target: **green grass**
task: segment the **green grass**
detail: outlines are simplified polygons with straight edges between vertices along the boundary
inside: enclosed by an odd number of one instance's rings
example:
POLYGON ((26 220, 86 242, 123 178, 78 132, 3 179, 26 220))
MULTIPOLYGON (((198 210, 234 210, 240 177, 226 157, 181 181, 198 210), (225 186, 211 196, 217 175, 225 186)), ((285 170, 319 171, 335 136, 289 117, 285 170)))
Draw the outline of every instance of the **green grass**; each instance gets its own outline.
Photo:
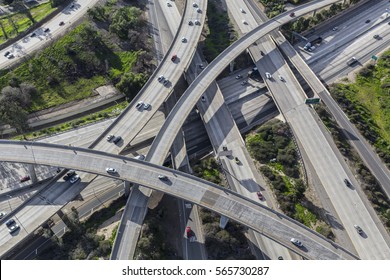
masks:
POLYGON ((310 227, 312 228, 313 226, 317 221, 317 219, 315 215, 306 208, 300 204, 296 204, 295 207, 295 219, 301 221, 305 226, 310 227))
MULTIPOLYGON (((13 38, 18 34, 28 29, 33 23, 26 15, 20 12, 18 12, 13 14, 4 16, 0 19, 1 24, 3 25, 4 30, 9 38, 13 38), (17 29, 16 31, 14 27, 10 22, 10 17, 15 24, 17 29)), ((50 2, 47 3, 44 3, 31 8, 30 12, 35 22, 39 22, 50 14, 58 8, 52 8, 50 2)), ((7 41, 4 33, 2 29, 0 27, 0 43, 7 41)))

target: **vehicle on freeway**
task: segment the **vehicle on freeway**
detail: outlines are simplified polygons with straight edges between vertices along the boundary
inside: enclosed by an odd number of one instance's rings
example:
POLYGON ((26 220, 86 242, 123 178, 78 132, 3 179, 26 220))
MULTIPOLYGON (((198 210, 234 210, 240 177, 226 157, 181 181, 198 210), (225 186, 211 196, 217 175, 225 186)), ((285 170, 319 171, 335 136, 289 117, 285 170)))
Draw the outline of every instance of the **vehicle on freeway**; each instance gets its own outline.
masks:
POLYGON ((191 26, 194 24, 192 23, 194 22, 190 21, 187 23, 191 26))
POLYGON ((8 56, 11 52, 8 51, 4 53, 4 56, 7 57, 8 57, 8 56))
POLYGON ((246 20, 242 20, 242 23, 246 25, 248 24, 246 20))
POLYGON ((181 40, 181 42, 185 43, 186 41, 187 43, 187 40, 184 36, 181 40))
POLYGON ((20 226, 17 224, 15 224, 10 227, 9 228, 9 233, 11 234, 17 231, 18 229, 19 231, 20 226))
POLYGON ((355 224, 354 227, 359 234, 362 234, 363 232, 363 231, 360 226, 359 226, 355 224))
POLYGON ((370 23, 370 19, 368 19, 364 22, 366 23, 370 23))
POLYGON ((278 260, 283 260, 283 257, 282 256, 278 256, 278 260))
POLYGON ((112 134, 111 134, 107 136, 106 139, 106 140, 110 142, 115 136, 112 134))
POLYGON ((283 82, 285 81, 283 77, 280 75, 278 75, 279 80, 283 82))
POLYGON ((73 170, 71 170, 68 172, 67 173, 63 178, 64 181, 66 181, 70 179, 70 178, 76 174, 77 173, 73 170))
POLYGON ((61 21, 59 24, 59 26, 61 26, 65 25, 64 21, 61 21))
POLYGON ((205 96, 203 94, 201 97, 201 101, 204 102, 206 101, 205 96))
POLYGON ((4 53, 4 56, 9 59, 13 58, 14 56, 12 52, 8 51, 4 53))
POLYGON ((143 108, 146 110, 150 108, 150 104, 148 103, 144 103, 143 108))
POLYGON ((177 55, 175 54, 171 57, 171 61, 175 61, 177 59, 177 55))
POLYGON ((117 136, 113 139, 113 143, 115 144, 119 143, 122 139, 121 136, 117 136))
POLYGON ((194 2, 192 5, 192 6, 196 8, 197 6, 198 8, 198 4, 194 2))
POLYGON ((197 10, 198 13, 202 13, 202 11, 199 7, 197 10))
POLYGON ((245 86, 247 83, 247 81, 242 81, 241 84, 243 86, 245 86))
POLYGON ((135 157, 134 158, 134 159, 141 160, 145 160, 145 155, 141 154, 135 157))
POLYGON ((264 196, 262 195, 260 191, 259 191, 256 193, 259 200, 264 200, 264 196))
POLYGON ((8 220, 6 223, 5 223, 7 227, 9 227, 15 223, 15 220, 13 219, 8 220))
POLYGON ((191 227, 187 226, 185 230, 186 236, 188 238, 192 237, 191 236, 191 227))
POLYGON ((30 180, 30 176, 25 176, 21 178, 20 181, 22 183, 30 180))
POLYGON ((375 39, 379 39, 381 37, 377 34, 376 34, 372 37, 375 39))
POLYGON ((50 32, 50 28, 45 28, 44 31, 45 33, 50 32))
POLYGON ((165 79, 163 83, 164 86, 168 85, 169 81, 168 79, 165 79))
POLYGON ((347 187, 351 187, 352 186, 349 180, 348 179, 344 179, 344 182, 347 187))
POLYGON ((118 171, 114 168, 106 168, 106 172, 110 174, 116 174, 117 172, 118 171))
POLYGON ((169 2, 167 2, 167 6, 170 7, 173 5, 169 2))
POLYGON ((204 69, 204 65, 203 64, 199 64, 199 68, 202 69, 204 69))
POLYGON ((136 105, 136 109, 141 110, 144 104, 144 102, 142 101, 138 102, 136 105))
POLYGON ((160 82, 162 82, 164 80, 164 76, 162 75, 161 75, 156 79, 160 82))
POLYGON ((70 178, 69 182, 72 184, 76 183, 80 178, 81 177, 77 174, 75 175, 74 176, 70 178))
POLYGON ((6 217, 6 212, 1 212, 0 215, 0 221, 5 215, 6 217))
POLYGON ((293 11, 291 14, 290 12, 290 17, 294 17, 295 15, 295 13, 293 11))
POLYGON ((263 57, 265 55, 263 51, 260 51, 260 53, 263 57))
POLYGON ((354 57, 353 57, 347 61, 347 65, 350 66, 351 66, 358 62, 358 60, 354 57))
POLYGON ((332 29, 333 31, 337 31, 338 29, 338 27, 333 27, 332 29))
POLYGON ((240 74, 236 76, 235 79, 241 79, 242 78, 242 74, 241 76, 240 74))
POLYGON ((200 27, 201 24, 199 20, 196 20, 194 21, 195 25, 199 25, 200 27))
POLYGON ((240 159, 239 161, 238 157, 235 157, 235 163, 238 164, 240 163, 240 159))
POLYGON ((246 13, 244 9, 240 8, 240 12, 242 13, 246 13))
POLYGON ((267 79, 271 79, 272 77, 272 75, 268 72, 265 73, 267 79))
POLYGON ((299 247, 302 247, 303 246, 302 242, 297 239, 293 238, 292 237, 290 241, 295 245, 299 247))
POLYGON ((164 175, 158 175, 158 178, 163 181, 167 181, 168 179, 168 177, 164 175))
POLYGON ((31 38, 36 37, 36 33, 34 31, 30 36, 31 38))

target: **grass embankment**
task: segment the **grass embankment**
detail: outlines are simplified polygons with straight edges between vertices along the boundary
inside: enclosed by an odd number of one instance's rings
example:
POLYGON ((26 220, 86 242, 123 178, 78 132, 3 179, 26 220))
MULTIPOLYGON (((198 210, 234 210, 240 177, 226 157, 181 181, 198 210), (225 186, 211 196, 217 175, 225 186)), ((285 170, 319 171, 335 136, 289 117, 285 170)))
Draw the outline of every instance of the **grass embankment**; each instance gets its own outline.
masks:
POLYGON ((215 58, 233 42, 238 38, 231 23, 230 22, 226 12, 221 9, 220 8, 217 2, 213 0, 214 1, 208 1, 207 15, 208 19, 208 28, 209 28, 207 37, 204 41, 204 46, 203 53, 207 61, 210 62, 215 58))
POLYGON ((18 34, 26 30, 35 23, 40 21, 46 17, 57 9, 52 7, 50 2, 32 7, 29 11, 33 19, 33 22, 24 12, 19 12, 9 15, 2 16, 0 19, 0 35, 0 44, 6 41, 7 39, 15 37, 18 34))
POLYGON ((38 91, 38 94, 32 96, 32 105, 28 111, 36 111, 90 96, 93 89, 106 83, 108 79, 105 69, 109 66, 109 72, 115 77, 132 68, 140 51, 130 52, 115 52, 114 48, 109 48, 109 43, 104 40, 101 34, 86 24, 82 24, 60 40, 36 55, 34 59, 29 60, 10 72, 3 74, 0 78, 0 87, 4 87, 10 83, 11 79, 16 77, 21 82, 28 82, 34 85, 38 91))
POLYGON ((314 229, 329 238, 334 238, 330 228, 321 217, 321 210, 308 200, 305 196, 306 187, 301 177, 300 165, 298 159, 295 144, 291 139, 292 135, 287 124, 281 122, 276 120, 273 120, 261 126, 246 136, 246 145, 252 157, 261 164, 260 170, 267 179, 273 190, 281 209, 285 214, 314 229))

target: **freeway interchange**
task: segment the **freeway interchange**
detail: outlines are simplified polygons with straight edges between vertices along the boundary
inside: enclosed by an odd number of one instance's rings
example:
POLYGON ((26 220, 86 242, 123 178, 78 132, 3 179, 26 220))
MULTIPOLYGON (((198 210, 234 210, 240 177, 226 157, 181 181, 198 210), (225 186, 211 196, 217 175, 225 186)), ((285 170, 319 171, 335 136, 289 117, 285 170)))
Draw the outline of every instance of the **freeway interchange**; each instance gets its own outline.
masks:
MULTIPOLYGON (((185 93, 187 100, 181 99, 167 119, 162 129, 153 144, 147 158, 150 161, 161 165, 168 152, 174 138, 192 108, 199 99, 201 94, 206 90, 208 86, 232 59, 237 56, 255 41, 266 34, 291 19, 286 15, 282 15, 251 31, 234 45, 228 49, 218 58, 203 70, 185 93), (173 128, 168 124, 174 123, 173 128), (174 118, 176 111, 176 120, 174 118)), ((113 124, 109 128, 93 145, 95 149, 118 153, 123 148, 121 145, 117 147, 107 144, 103 137, 113 130, 116 135, 124 135, 125 142, 128 143, 134 139, 140 130, 159 107, 166 97, 162 97, 161 102, 153 100, 154 104, 150 101, 142 97, 136 98, 130 105, 125 113, 113 124), (152 112, 142 112, 143 117, 136 120, 142 119, 141 123, 134 122, 134 128, 130 129, 124 124, 128 123, 127 118, 140 114, 133 106, 141 99, 152 104, 152 112)), ((180 58, 189 53, 188 58, 183 64, 176 65, 169 63, 164 73, 180 73, 186 70, 186 65, 190 62, 192 55, 188 50, 178 49, 172 44, 170 52, 165 56, 165 60, 170 59, 171 55, 177 53, 180 58)), ((315 254, 311 248, 308 252, 299 252, 307 257, 319 259, 323 258, 336 259, 343 255, 341 258, 345 258, 344 254, 337 253, 332 255, 320 253, 322 248, 315 254)), ((175 38, 181 38, 187 36, 190 41, 196 41, 200 32, 196 34, 187 28, 187 31, 178 32, 175 38)), ((143 92, 150 88, 155 88, 159 86, 155 78, 162 72, 156 71, 143 90, 143 92)), ((295 14, 298 16, 314 8, 309 4, 296 9, 295 14)), ((274 240, 295 251, 297 249, 288 242, 280 242, 281 236, 274 240)), ((316 1, 316 8, 337 1, 316 1)), ((88 181, 92 181, 95 176, 86 174, 83 180, 83 187, 88 181)), ((128 181, 136 182, 152 188, 154 187, 144 181, 136 181, 132 176, 128 181)), ((52 205, 52 211, 56 211, 61 207, 61 203, 67 203, 67 198, 57 205, 52 205)), ((307 240, 307 236, 296 234, 305 243, 307 240)), ((161 70, 165 64, 163 60, 158 69, 161 70)), ((378 258, 388 258, 387 252, 378 258)), ((190 17, 183 17, 184 21, 188 21, 190 17)), ((199 14, 191 14, 190 19, 199 14)), ((103 175, 95 170, 92 173, 103 175)), ((236 218, 224 213, 226 217, 236 218)), ((346 254, 350 257, 355 258, 352 254, 346 254)), ((61 167, 61 163, 53 164, 61 167)), ((205 206, 201 203, 195 201, 193 202, 205 206)), ((167 95, 171 89, 167 88, 167 95)), ((154 96, 162 93, 153 93, 154 96)), ((80 167, 73 167, 77 169, 82 170, 80 167)), ((81 190, 76 188, 75 193, 81 190)), ((174 77, 179 76, 179 74, 174 74, 174 77)), ((75 149, 77 156, 79 151, 75 149)), ((259 232, 259 228, 253 228, 259 232)), ((37 163, 43 163, 39 161, 34 161, 37 163)), ((263 231, 262 233, 271 237, 263 231)), ((173 80, 172 85, 176 82, 173 80)), ((44 220, 43 216, 40 221, 44 220)))

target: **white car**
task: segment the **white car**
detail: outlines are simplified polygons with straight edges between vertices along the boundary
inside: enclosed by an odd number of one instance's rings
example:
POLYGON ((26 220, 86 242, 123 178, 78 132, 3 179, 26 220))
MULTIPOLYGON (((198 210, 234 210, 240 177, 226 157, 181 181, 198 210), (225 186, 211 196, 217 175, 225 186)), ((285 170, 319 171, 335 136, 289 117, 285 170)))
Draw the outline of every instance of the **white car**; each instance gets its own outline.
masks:
POLYGON ((145 160, 145 155, 140 154, 140 155, 137 156, 133 158, 135 159, 140 160, 145 160))
POLYGON ((71 178, 69 182, 72 184, 76 183, 80 178, 80 176, 76 174, 77 175, 75 175, 71 178))
POLYGON ((15 224, 10 227, 9 228, 9 233, 11 234, 18 230, 20 227, 18 224, 15 224))
POLYGON ((241 13, 246 13, 245 10, 244 11, 241 7, 240 10, 241 13))
POLYGON ((170 7, 173 5, 169 2, 167 2, 167 6, 170 7))
POLYGON ((194 6, 192 7, 198 7, 198 4, 194 2, 192 5, 194 6))
POLYGON ((185 43, 186 41, 187 43, 187 40, 184 36, 181 40, 181 42, 185 43))
POLYGON ((242 20, 242 23, 246 25, 248 24, 246 20, 242 20))
POLYGON ((283 77, 280 75, 278 75, 279 80, 284 82, 285 81, 283 77))
POLYGON ((144 105, 143 101, 141 101, 137 103, 136 108, 136 109, 141 110, 142 109, 144 105))
POLYGON ((164 80, 164 76, 162 75, 161 75, 156 79, 160 82, 162 82, 164 80))
POLYGON ((0 215, 0 219, 2 219, 5 215, 6 217, 6 213, 5 212, 1 212, 0 215))
POLYGON ((272 75, 268 72, 265 73, 267 79, 271 79, 272 77, 272 75))
POLYGON ((106 168, 106 172, 110 174, 116 174, 117 172, 118 171, 114 168, 106 168))
POLYGON ((107 136, 106 139, 107 141, 111 141, 115 136, 112 134, 111 134, 107 136))
POLYGON ((204 102, 207 100, 205 98, 202 94, 201 99, 201 101, 204 102))
POLYGON ((150 104, 148 103, 144 103, 143 108, 146 110, 150 108, 150 104))
POLYGON ((291 240, 290 241, 295 245, 299 247, 302 247, 303 246, 301 241, 297 240, 299 239, 291 238, 291 240))

